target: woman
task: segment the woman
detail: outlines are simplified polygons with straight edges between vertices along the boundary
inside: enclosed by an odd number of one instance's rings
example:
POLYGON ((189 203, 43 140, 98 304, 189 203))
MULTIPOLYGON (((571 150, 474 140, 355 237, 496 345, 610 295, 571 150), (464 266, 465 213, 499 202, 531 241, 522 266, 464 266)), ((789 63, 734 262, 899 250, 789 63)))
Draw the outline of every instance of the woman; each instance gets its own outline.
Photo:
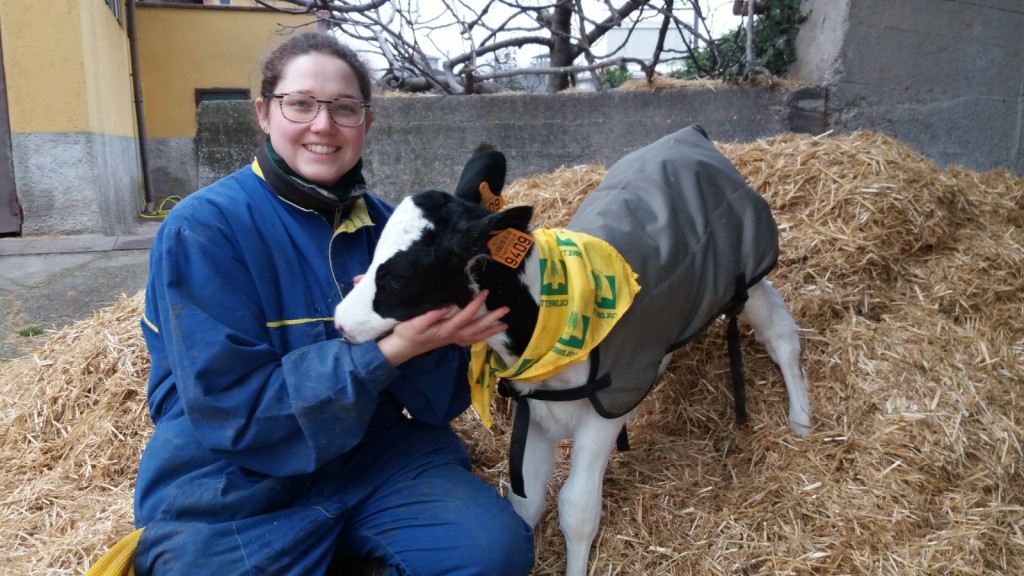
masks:
POLYGON ((380 341, 354 346, 340 340, 331 318, 333 309, 366 268, 391 207, 367 193, 361 170, 364 139, 372 123, 369 71, 355 53, 330 36, 312 33, 291 37, 266 59, 256 111, 266 136, 253 164, 183 199, 162 224, 152 249, 143 330, 152 361, 147 397, 155 431, 140 462, 135 500, 136 525, 145 528, 136 552, 136 574, 354 574, 358 565, 375 565, 384 574, 526 574, 533 564, 532 533, 496 491, 471 473, 468 454, 447 424, 468 406, 466 346, 502 330, 503 309, 478 318, 482 296, 454 316, 441 309, 404 322, 380 341))

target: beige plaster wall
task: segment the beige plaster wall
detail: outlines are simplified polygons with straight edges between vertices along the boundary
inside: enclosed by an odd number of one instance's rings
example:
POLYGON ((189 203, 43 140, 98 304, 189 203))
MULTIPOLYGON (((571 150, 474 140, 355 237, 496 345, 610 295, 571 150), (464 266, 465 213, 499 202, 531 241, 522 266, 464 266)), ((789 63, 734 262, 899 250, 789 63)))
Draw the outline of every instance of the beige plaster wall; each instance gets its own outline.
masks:
MULTIPOLYGON (((259 67, 263 57, 299 25, 311 23, 313 19, 309 15, 295 16, 271 11, 233 7, 150 5, 139 4, 138 9, 138 28, 141 73, 148 135, 152 138, 192 138, 196 132, 196 113, 195 90, 199 88, 238 88, 252 90, 254 96, 259 77, 259 67)), ((305 26, 297 30, 315 30, 315 26, 305 26)))

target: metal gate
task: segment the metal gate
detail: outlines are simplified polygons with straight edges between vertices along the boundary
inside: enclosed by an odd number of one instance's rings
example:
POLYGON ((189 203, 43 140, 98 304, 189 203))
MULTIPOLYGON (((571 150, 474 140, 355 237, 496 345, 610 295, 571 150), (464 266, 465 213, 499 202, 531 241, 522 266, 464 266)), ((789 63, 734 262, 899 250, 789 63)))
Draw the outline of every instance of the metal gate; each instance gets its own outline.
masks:
POLYGON ((22 216, 20 205, 17 198, 15 183, 10 124, 8 111, 7 90, 3 60, 2 38, 0 38, 0 235, 21 234, 22 216))

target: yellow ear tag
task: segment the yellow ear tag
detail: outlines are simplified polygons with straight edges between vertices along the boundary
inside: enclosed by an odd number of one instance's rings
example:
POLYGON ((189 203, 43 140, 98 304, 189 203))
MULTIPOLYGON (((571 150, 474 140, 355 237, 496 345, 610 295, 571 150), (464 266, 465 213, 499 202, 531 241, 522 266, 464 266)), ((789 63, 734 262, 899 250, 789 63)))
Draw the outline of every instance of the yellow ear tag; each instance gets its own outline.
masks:
POLYGON ((487 245, 493 259, 498 262, 513 269, 517 268, 522 262, 533 243, 533 239, 530 235, 512 228, 497 232, 492 232, 493 237, 488 241, 487 245))
POLYGON ((482 206, 493 212, 497 212, 505 208, 505 201, 504 197, 493 194, 487 182, 481 182, 479 185, 479 190, 481 198, 480 203, 482 206))

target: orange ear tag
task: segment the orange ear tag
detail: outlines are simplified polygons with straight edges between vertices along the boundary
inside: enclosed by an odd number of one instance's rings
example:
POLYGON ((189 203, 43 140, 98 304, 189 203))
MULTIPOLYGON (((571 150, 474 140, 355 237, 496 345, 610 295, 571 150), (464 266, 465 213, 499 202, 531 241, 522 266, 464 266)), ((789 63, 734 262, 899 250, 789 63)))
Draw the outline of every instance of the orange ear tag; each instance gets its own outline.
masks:
POLYGON ((530 235, 512 228, 497 232, 492 232, 493 237, 488 241, 487 245, 493 259, 498 262, 513 269, 517 268, 522 262, 533 243, 533 239, 530 235))
POLYGON ((481 198, 480 203, 482 206, 493 212, 497 212, 505 208, 505 198, 501 196, 493 194, 487 182, 481 182, 479 185, 479 190, 481 198))

